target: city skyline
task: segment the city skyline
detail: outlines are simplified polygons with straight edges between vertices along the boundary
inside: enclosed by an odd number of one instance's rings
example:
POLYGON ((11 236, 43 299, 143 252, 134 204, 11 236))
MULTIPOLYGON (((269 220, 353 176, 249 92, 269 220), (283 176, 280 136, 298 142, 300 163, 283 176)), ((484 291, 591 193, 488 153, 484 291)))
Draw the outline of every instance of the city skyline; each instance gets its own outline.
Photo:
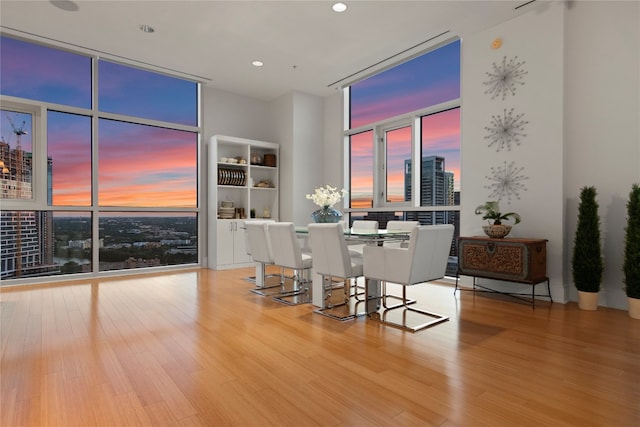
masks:
MULTIPOLYGON (((446 171, 453 173, 454 177, 454 191, 460 191, 460 120, 459 109, 453 109, 431 116, 425 116, 422 120, 423 124, 422 135, 422 158, 434 155, 445 157, 446 161, 446 171)), ((373 166, 373 132, 366 132, 351 136, 351 151, 352 155, 351 164, 351 208, 371 208, 371 199, 373 184, 372 170, 373 166)), ((394 184, 396 192, 404 185, 404 175, 401 167, 399 171, 389 176, 388 180, 394 184)), ((400 145, 406 147, 411 141, 410 129, 403 127, 401 132, 396 134, 400 139, 400 145)), ((410 157, 395 156, 394 162, 396 166, 405 160, 410 160, 410 157)))

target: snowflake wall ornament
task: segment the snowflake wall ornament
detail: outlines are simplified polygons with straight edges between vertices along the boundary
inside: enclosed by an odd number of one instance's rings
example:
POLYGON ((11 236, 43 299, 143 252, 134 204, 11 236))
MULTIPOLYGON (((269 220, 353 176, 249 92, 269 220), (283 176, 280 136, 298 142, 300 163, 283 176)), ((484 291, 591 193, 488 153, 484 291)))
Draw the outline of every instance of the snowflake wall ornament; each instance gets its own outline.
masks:
POLYGON ((507 62, 506 55, 500 64, 493 63, 493 72, 486 72, 488 79, 483 85, 488 86, 484 93, 491 95, 491 99, 501 96, 503 101, 508 94, 515 95, 517 86, 524 86, 524 77, 528 72, 521 68, 525 63, 525 61, 518 61, 518 57, 516 56, 507 62))
POLYGON ((488 133, 484 138, 490 141, 488 147, 495 147, 497 152, 505 148, 510 151, 513 143, 520 146, 521 138, 527 136, 524 132, 524 127, 530 122, 523 120, 524 113, 514 115, 514 110, 512 107, 510 110, 504 109, 502 116, 491 115, 491 125, 484 128, 488 133))
POLYGON ((484 177, 490 181, 484 188, 491 190, 488 200, 497 200, 499 201, 506 200, 509 205, 512 198, 520 199, 520 192, 528 190, 523 182, 530 178, 522 174, 524 167, 516 167, 513 161, 508 163, 505 161, 502 166, 495 167, 491 167, 491 171, 490 175, 484 177))

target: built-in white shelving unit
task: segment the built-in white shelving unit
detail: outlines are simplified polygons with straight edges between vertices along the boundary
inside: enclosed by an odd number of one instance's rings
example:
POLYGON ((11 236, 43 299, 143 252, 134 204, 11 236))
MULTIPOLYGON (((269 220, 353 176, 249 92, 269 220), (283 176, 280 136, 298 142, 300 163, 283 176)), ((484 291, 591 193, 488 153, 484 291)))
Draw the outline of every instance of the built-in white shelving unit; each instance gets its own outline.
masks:
POLYGON ((279 152, 279 145, 276 143, 219 135, 210 138, 209 149, 209 222, 208 243, 209 267, 213 269, 225 269, 252 266, 251 258, 247 253, 243 222, 251 220, 252 211, 255 212, 255 219, 269 218, 277 220, 279 213, 279 174, 278 170, 279 152))

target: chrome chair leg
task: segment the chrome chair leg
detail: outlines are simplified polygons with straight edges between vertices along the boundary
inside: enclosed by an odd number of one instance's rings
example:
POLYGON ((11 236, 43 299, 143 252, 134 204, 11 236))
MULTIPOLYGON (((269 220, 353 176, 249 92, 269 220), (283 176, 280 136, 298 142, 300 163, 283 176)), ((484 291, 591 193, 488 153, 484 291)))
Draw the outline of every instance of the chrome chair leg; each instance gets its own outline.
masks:
POLYGON ((358 314, 357 310, 358 304, 363 304, 365 300, 360 300, 352 292, 352 286, 351 279, 347 278, 341 281, 334 281, 334 276, 324 275, 322 277, 323 284, 322 288, 323 292, 323 308, 316 309, 314 312, 336 320, 344 321, 354 319, 360 315, 364 315, 364 312, 358 314), (342 290, 344 296, 342 300, 332 304, 331 298, 334 290, 342 290))
POLYGON ((294 269, 292 275, 293 285, 291 291, 285 291, 283 286, 283 291, 280 295, 274 296, 273 300, 289 305, 295 305, 311 303, 312 299, 312 293, 310 285, 311 281, 307 276, 309 275, 304 273, 309 271, 309 269, 304 270, 294 269))
MULTIPOLYGON (((412 300, 409 300, 406 295, 406 286, 403 286, 402 298, 402 303, 382 310, 380 316, 369 316, 373 319, 387 325, 412 332, 416 332, 449 320, 449 317, 410 306, 412 300), (407 312, 417 313, 434 319, 415 326, 411 326, 407 325, 407 312), (402 322, 395 322, 388 319, 388 314, 398 309, 403 309, 402 316, 402 322)), ((383 305, 385 299, 382 295, 383 305)))
MULTIPOLYGON (((401 307, 407 305, 416 303, 416 299, 404 299, 402 297, 395 295, 391 295, 387 293, 387 284, 384 280, 381 283, 381 293, 382 305, 384 309, 391 309, 401 307), (392 306, 387 306, 387 299, 393 299, 400 300, 400 303, 392 306)), ((403 290, 406 289, 403 285, 403 290)))
POLYGON ((284 269, 281 269, 281 274, 266 274, 266 268, 267 264, 262 264, 262 275, 261 279, 262 285, 254 287, 250 292, 263 296, 272 296, 281 293, 281 289, 285 280, 287 279, 284 273, 284 269))

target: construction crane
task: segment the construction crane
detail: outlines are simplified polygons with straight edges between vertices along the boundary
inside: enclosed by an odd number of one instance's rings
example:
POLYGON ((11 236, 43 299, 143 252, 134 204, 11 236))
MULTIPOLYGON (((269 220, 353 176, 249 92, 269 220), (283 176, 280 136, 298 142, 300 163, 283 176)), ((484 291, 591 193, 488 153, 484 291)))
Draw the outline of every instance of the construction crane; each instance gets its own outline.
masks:
MULTIPOLYGON (((28 134, 24 129, 26 121, 23 121, 20 127, 16 127, 14 122, 5 110, 5 115, 10 124, 12 129, 12 133, 16 135, 15 160, 15 165, 16 199, 22 199, 22 193, 23 161, 23 154, 21 146, 21 136, 28 134)), ((16 258, 15 269, 17 278, 21 277, 22 271, 22 242, 21 237, 22 231, 21 216, 21 212, 19 209, 16 213, 16 258)))

